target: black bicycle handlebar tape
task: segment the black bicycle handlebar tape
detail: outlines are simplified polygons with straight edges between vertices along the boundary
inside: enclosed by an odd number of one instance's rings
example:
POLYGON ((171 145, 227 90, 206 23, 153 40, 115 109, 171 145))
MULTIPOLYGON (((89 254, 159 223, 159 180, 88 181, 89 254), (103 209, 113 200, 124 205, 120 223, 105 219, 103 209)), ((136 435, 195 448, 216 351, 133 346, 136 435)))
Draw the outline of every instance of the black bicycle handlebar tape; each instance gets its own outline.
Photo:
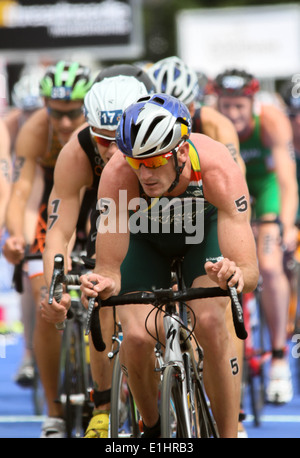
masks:
POLYGON ((13 275, 13 279, 12 279, 14 286, 15 290, 20 294, 24 292, 23 283, 23 266, 25 261, 29 260, 38 259, 42 259, 42 254, 40 253, 30 253, 30 249, 28 245, 25 248, 25 253, 24 257, 19 264, 15 265, 13 275))
POLYGON ((99 307, 94 307, 92 312, 91 321, 91 335, 93 343, 95 348, 98 352, 102 352, 106 349, 106 345, 103 339, 101 328, 99 313, 100 313, 101 302, 99 298, 98 301, 99 307))
MULTIPOLYGON (((92 297, 94 298, 89 298, 88 308, 87 313, 86 324, 85 335, 87 335, 91 332, 92 339, 94 346, 97 351, 101 352, 105 350, 106 346, 103 340, 100 322, 99 314, 99 310, 95 306, 96 298, 92 297)), ((100 306, 100 301, 98 298, 97 300, 100 306)), ((96 284, 96 282, 92 281, 93 284, 96 284)))
POLYGON ((82 255, 81 258, 85 266, 86 267, 90 269, 94 269, 95 267, 95 260, 94 258, 90 258, 84 255, 82 255))
POLYGON ((231 306, 233 318, 234 325, 236 334, 239 339, 244 340, 248 337, 248 334, 245 328, 243 313, 243 311, 241 303, 241 295, 238 295, 237 291, 235 287, 230 287, 228 286, 229 293, 231 298, 231 306))
POLYGON ((92 319, 93 311, 95 307, 95 302, 96 298, 89 298, 88 307, 87 311, 86 324, 85 335, 89 335, 91 328, 91 323, 92 319))
POLYGON ((23 293, 23 284, 22 280, 23 272, 23 260, 22 262, 16 265, 15 265, 14 269, 13 278, 13 282, 16 292, 20 293, 19 294, 23 293))
MULTIPOLYGON (((48 303, 51 304, 53 303, 53 297, 59 303, 62 297, 63 291, 64 269, 64 257, 60 254, 56 254, 54 260, 54 265, 52 279, 49 291, 49 298, 48 303)), ((56 329, 61 330, 65 329, 65 322, 55 324, 56 329)))

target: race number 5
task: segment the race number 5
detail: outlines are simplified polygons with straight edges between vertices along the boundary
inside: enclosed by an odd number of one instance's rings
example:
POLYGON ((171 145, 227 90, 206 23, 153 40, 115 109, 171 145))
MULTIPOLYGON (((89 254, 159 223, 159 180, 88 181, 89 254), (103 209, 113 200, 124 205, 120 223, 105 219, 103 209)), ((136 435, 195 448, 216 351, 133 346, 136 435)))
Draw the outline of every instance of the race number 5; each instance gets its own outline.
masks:
POLYGON ((239 372, 239 370, 238 361, 236 357, 230 360, 231 370, 233 375, 237 375, 239 372))
POLYGON ((235 199, 235 204, 238 211, 240 212, 244 212, 246 211, 248 207, 248 203, 246 198, 244 194, 243 196, 242 196, 236 200, 235 199))

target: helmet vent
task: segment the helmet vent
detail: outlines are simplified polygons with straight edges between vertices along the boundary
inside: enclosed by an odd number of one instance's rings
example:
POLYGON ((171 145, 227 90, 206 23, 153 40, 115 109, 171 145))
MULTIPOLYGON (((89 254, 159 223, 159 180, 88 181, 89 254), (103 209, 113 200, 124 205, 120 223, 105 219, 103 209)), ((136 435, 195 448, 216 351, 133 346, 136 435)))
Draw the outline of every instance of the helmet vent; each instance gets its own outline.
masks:
POLYGON ((170 143, 172 139, 173 135, 173 130, 169 132, 169 133, 164 140, 161 145, 161 148, 163 148, 167 147, 170 143))
POLYGON ((154 102, 159 104, 163 106, 165 102, 165 100, 160 97, 156 96, 154 96, 152 100, 154 102))
POLYGON ((145 134, 142 143, 141 141, 141 146, 143 147, 147 141, 157 125, 165 118, 162 116, 157 116, 152 122, 149 126, 145 134))
POLYGON ((147 157, 156 151, 156 147, 152 148, 144 152, 139 155, 140 157, 144 156, 148 156, 147 157))
MULTIPOLYGON (((140 128, 140 124, 134 124, 134 122, 132 122, 131 127, 130 134, 131 132, 131 145, 134 145, 140 128)), ((123 138, 125 138, 125 132, 124 127, 125 129, 125 117, 124 119, 123 130, 124 130, 123 134, 123 138)))

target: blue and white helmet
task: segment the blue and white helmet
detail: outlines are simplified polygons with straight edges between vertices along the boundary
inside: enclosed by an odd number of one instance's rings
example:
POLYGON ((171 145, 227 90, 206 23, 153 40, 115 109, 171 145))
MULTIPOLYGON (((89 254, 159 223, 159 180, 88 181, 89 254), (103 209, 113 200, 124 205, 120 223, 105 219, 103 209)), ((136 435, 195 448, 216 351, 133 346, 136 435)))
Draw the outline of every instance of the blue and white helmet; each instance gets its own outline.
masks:
POLYGON ((86 95, 84 101, 85 117, 90 126, 108 130, 115 131, 117 127, 122 114, 125 108, 136 101, 141 97, 148 94, 148 92, 144 84, 134 77, 132 76, 119 75, 114 77, 106 78, 99 82, 95 83, 86 95))
POLYGON ((188 105, 199 97, 200 87, 199 89, 198 77, 195 71, 186 65, 181 59, 176 56, 172 56, 158 61, 147 69, 147 73, 153 81, 156 87, 157 92, 164 93, 174 96, 187 105, 188 105))
POLYGON ((174 97, 166 94, 157 93, 140 99, 136 103, 129 106, 124 112, 116 133, 116 139, 118 147, 125 155, 137 158, 144 158, 163 154, 171 151, 178 146, 181 142, 189 138, 191 131, 191 119, 190 114, 185 104, 174 97))

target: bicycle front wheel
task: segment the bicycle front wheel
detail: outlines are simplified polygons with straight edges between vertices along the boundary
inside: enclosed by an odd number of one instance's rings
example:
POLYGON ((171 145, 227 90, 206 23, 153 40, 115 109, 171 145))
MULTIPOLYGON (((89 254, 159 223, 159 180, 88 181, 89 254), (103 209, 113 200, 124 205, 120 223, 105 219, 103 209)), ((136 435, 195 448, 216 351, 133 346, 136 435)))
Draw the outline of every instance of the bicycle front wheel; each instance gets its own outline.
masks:
POLYGON ((111 392, 111 414, 110 422, 111 436, 112 438, 127 437, 139 437, 138 414, 130 389, 126 381, 126 378, 122 371, 119 359, 119 353, 117 353, 115 357, 112 379, 111 392))
POLYGON ((189 435, 189 429, 185 419, 186 419, 184 411, 181 375, 178 369, 173 366, 168 366, 164 369, 161 390, 161 438, 187 438, 189 435))

